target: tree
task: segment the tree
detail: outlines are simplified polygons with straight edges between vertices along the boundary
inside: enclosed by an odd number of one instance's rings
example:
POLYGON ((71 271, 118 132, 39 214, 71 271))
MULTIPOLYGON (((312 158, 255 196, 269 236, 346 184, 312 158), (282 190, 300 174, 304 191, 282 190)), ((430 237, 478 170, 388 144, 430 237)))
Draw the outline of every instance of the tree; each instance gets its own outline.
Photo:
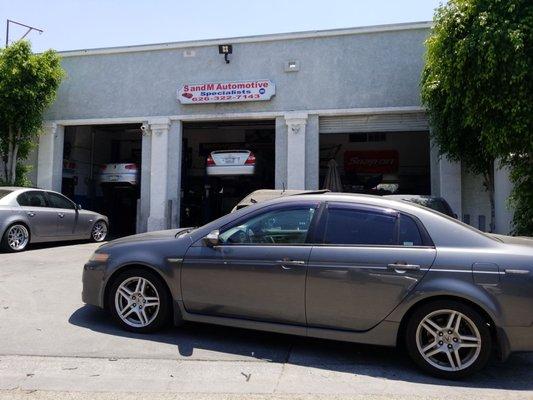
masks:
POLYGON ((472 173, 481 174, 490 197, 492 214, 491 229, 494 230, 494 191, 493 166, 496 159, 503 165, 510 167, 514 188, 511 201, 515 209, 514 228, 516 233, 533 235, 533 125, 532 56, 533 2, 529 0, 451 0, 436 10, 433 29, 427 41, 426 62, 422 77, 422 101, 427 108, 432 128, 432 137, 442 155, 453 161, 459 161, 472 173))
POLYGON ((23 170, 23 166, 18 162, 27 157, 32 145, 36 140, 41 130, 43 113, 54 99, 59 85, 63 76, 63 71, 60 65, 60 58, 54 51, 50 50, 40 54, 32 54, 30 42, 20 41, 0 51, 0 154, 4 167, 0 174, 0 181, 14 185, 17 180, 17 170, 23 170))

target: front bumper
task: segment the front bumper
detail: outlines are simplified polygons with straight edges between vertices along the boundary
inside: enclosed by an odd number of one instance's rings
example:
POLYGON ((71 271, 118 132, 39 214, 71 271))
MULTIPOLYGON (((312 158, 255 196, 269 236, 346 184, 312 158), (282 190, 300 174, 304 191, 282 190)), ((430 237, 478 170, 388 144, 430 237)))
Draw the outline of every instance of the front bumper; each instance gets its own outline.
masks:
POLYGON ((82 277, 82 300, 84 303, 104 308, 104 284, 105 264, 101 263, 88 262, 84 267, 82 277))

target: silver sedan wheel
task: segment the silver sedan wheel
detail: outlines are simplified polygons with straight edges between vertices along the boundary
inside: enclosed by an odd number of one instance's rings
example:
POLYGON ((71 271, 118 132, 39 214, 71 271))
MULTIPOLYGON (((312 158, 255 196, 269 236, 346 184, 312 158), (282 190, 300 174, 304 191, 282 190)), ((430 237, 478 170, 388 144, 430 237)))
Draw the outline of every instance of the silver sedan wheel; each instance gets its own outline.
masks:
POLYGON ((115 293, 115 305, 118 316, 128 325, 137 328, 145 327, 154 321, 158 314, 160 307, 160 297, 154 285, 145 278, 139 277, 131 277, 122 282, 115 293))
POLYGON ((94 241, 98 242, 102 241, 106 238, 107 234, 107 227, 106 223, 102 221, 98 221, 93 227, 92 232, 92 237, 94 241))
POLYGON ((7 243, 10 248, 15 251, 19 251, 24 249, 27 245, 29 241, 29 231, 25 226, 21 225, 15 225, 10 227, 7 233, 7 243))
POLYGON ((480 333, 474 322, 465 315, 460 312, 453 310, 438 310, 429 314, 419 323, 416 334, 416 342, 418 350, 426 362, 434 367, 444 371, 460 371, 465 369, 472 365, 478 358, 481 351, 482 342, 480 333))

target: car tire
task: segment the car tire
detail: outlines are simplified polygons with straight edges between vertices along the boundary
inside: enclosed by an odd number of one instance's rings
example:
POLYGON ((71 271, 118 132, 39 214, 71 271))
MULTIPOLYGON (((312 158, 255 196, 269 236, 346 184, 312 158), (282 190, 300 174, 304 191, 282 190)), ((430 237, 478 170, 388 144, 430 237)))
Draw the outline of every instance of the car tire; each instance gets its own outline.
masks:
POLYGON ((91 229, 91 241, 96 242, 102 242, 106 239, 108 232, 108 226, 106 222, 102 220, 97 220, 91 229))
POLYGON ((21 223, 14 223, 7 228, 4 233, 1 241, 0 246, 4 251, 9 252, 21 252, 25 250, 30 242, 31 235, 29 228, 25 224, 21 223))
POLYGON ((132 332, 141 333, 148 333, 158 331, 168 324, 171 311, 171 298, 167 289, 166 285, 160 277, 154 273, 144 269, 132 268, 123 272, 113 280, 108 294, 107 305, 117 323, 124 329, 132 332))
POLYGON ((440 300, 427 303, 416 309, 408 321, 405 333, 405 339, 407 352, 416 365, 426 372, 439 378, 454 380, 464 378, 477 372, 486 366, 492 353, 492 336, 486 319, 474 308, 459 301, 447 300, 440 300))

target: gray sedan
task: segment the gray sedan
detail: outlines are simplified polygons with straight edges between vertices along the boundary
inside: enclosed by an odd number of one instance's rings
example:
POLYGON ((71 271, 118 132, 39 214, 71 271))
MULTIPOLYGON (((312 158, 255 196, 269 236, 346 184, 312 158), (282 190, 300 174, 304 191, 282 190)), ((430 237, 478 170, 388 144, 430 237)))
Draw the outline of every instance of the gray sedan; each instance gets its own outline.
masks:
POLYGON ((389 346, 404 345, 416 364, 429 373, 446 378, 461 378, 480 370, 494 353, 503 360, 514 351, 533 351, 533 240, 485 234, 452 218, 418 205, 372 196, 326 193, 288 196, 252 205, 199 228, 154 232, 120 239, 101 246, 84 267, 82 297, 84 302, 108 309, 123 328, 135 332, 155 331, 170 322, 194 321, 313 337, 389 346))
POLYGON ((108 230, 108 218, 95 212, 86 211, 61 194, 56 192, 30 188, 6 187, 0 187, 0 244, 3 250, 15 252, 25 250, 29 243, 91 239, 97 242, 105 241, 108 230))

